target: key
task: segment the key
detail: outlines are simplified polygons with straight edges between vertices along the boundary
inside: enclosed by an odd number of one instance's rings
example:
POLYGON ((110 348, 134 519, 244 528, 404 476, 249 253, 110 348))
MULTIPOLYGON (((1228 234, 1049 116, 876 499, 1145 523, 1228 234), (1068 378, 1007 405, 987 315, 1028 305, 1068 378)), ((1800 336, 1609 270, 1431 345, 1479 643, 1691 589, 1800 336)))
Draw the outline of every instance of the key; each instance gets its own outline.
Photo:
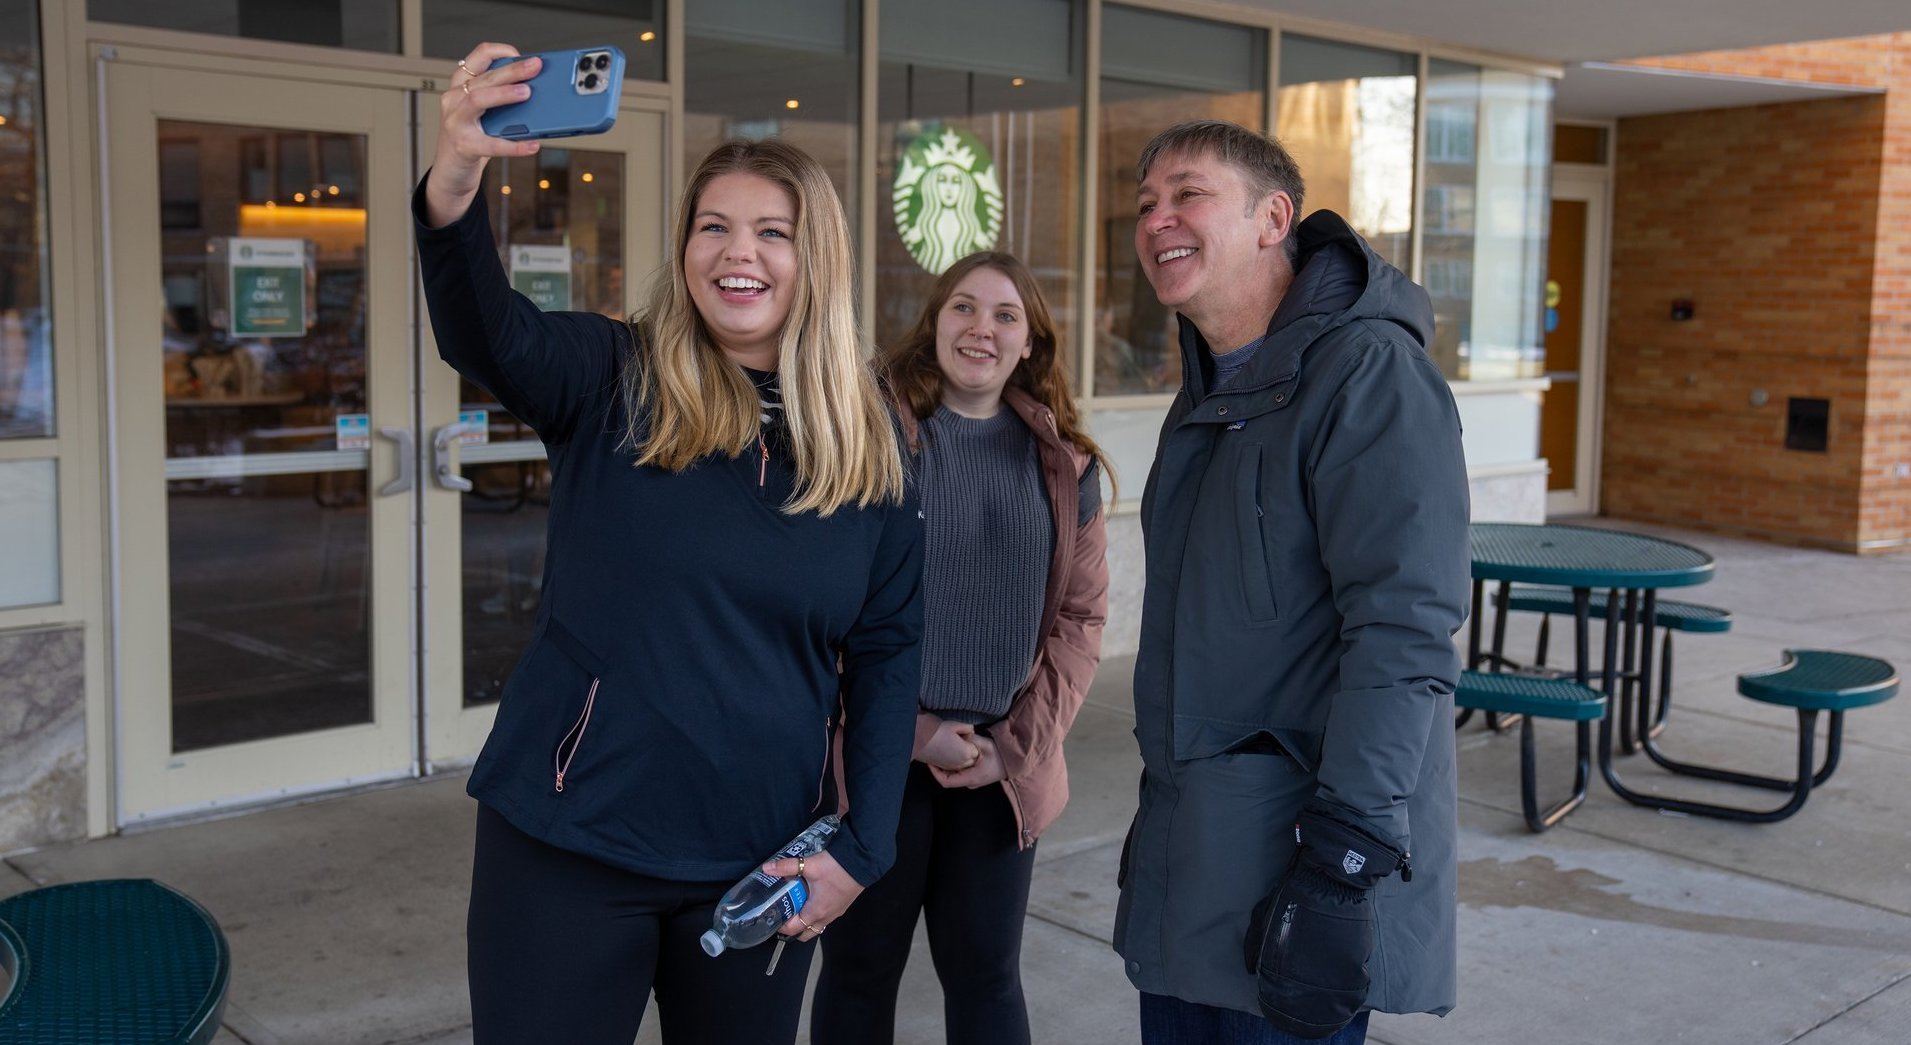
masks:
POLYGON ((766 970, 766 976, 773 976, 787 941, 783 936, 779 935, 776 939, 773 951, 766 970))

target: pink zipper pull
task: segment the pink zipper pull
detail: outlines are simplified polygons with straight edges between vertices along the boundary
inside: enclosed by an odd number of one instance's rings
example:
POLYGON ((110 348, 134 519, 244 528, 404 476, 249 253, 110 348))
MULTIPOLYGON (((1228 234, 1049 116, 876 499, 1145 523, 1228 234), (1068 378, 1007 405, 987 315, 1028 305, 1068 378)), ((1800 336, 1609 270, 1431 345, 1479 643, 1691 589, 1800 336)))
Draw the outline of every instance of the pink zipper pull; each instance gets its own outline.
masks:
POLYGON ((760 432, 759 437, 760 458, 759 475, 759 489, 765 486, 769 456, 766 443, 760 432))
POLYGON ((563 793, 565 777, 587 729, 594 707, 594 700, 600 684, 600 679, 592 678, 584 707, 577 722, 561 741, 554 757, 555 767, 555 792, 563 793), (571 744, 568 754, 563 750, 566 743, 571 744))

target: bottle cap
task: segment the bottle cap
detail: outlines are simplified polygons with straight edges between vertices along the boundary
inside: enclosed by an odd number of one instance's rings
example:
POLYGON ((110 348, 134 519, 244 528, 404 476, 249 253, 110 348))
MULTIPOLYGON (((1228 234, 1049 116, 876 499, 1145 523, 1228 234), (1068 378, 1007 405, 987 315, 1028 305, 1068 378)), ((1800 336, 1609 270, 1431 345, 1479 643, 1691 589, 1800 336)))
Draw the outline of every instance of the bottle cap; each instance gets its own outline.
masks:
POLYGON ((703 950, 711 957, 719 956, 725 949, 725 945, 721 937, 713 929, 702 934, 699 940, 703 950))

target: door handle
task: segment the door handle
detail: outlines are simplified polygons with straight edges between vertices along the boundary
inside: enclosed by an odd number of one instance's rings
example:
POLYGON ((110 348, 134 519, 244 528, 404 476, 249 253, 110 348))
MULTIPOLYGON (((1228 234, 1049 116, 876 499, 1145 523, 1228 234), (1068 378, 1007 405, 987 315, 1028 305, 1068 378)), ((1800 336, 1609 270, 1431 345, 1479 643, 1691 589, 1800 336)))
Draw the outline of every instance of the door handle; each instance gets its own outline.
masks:
POLYGON ((451 462, 451 448, 463 434, 476 431, 476 427, 460 422, 438 428, 433 437, 433 464, 435 481, 442 488, 459 492, 470 492, 473 488, 472 481, 457 474, 451 462))
POLYGON ((378 429, 380 435, 394 442, 396 470, 396 476, 378 490, 378 496, 388 496, 411 490, 415 483, 416 453, 412 430, 408 427, 395 427, 383 426, 378 429))

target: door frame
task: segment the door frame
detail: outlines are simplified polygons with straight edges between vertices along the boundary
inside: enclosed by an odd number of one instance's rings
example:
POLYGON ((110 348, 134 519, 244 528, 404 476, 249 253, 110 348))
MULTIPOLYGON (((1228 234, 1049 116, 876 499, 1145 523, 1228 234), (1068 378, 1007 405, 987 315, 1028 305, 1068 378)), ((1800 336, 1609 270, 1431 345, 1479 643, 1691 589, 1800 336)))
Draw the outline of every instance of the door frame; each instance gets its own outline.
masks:
POLYGON ((1612 216, 1611 170, 1607 165, 1554 163, 1549 200, 1577 201, 1587 203, 1586 238, 1582 296, 1581 345, 1575 474, 1571 489, 1547 492, 1547 516, 1593 515, 1599 512, 1605 383, 1607 314, 1612 216))
MULTIPOLYGON (((367 188, 411 177, 406 86, 357 82, 332 70, 253 62, 219 69, 169 51, 144 54, 102 45, 95 48, 107 390, 110 516, 112 520, 115 823, 121 825, 222 810, 416 774, 414 549, 409 526, 412 497, 377 496, 372 492, 399 472, 399 464, 381 443, 366 453, 371 722, 178 753, 169 752, 171 729, 170 559, 163 522, 166 516, 164 413, 155 359, 135 351, 144 340, 128 333, 151 324, 162 309, 157 276, 160 246, 155 192, 157 121, 166 119, 262 126, 286 125, 365 136, 367 188), (122 521, 137 517, 162 519, 160 526, 126 527, 122 521)), ((367 278, 366 368, 373 425, 410 425, 414 415, 408 357, 408 283, 367 278)), ((366 200, 366 258, 369 272, 394 272, 409 263, 404 202, 369 191, 366 200)))

